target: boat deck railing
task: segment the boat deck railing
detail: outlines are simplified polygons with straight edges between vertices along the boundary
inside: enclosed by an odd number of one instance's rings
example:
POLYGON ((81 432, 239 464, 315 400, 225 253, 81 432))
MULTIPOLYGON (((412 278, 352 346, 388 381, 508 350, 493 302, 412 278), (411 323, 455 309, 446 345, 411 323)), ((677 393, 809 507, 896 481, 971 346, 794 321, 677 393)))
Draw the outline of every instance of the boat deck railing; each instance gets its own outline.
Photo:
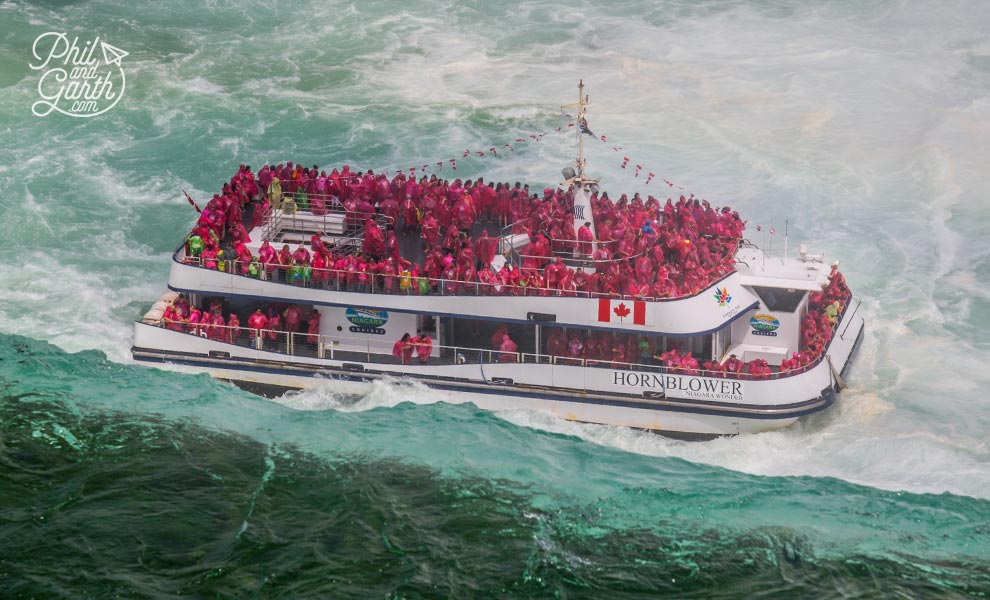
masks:
MULTIPOLYGON (((528 258, 532 258, 540 260, 550 260, 559 256, 571 267, 580 267, 613 263, 622 263, 639 256, 627 256, 606 260, 592 260, 592 254, 582 252, 583 245, 588 242, 581 242, 576 239, 560 239, 551 237, 548 231, 542 230, 536 233, 542 233, 550 243, 551 257, 524 254, 520 249, 530 244, 530 235, 526 226, 535 217, 528 217, 503 227, 498 237, 498 249, 499 253, 507 256, 512 264, 519 266, 528 258)), ((617 245, 618 240, 596 240, 593 245, 608 249, 617 245)))
MULTIPOLYGON (((513 256, 518 258, 518 262, 514 263, 519 266, 524 265, 529 258, 538 262, 543 261, 552 261, 558 257, 562 258, 565 264, 569 267, 575 268, 580 267, 592 267, 600 271, 605 271, 611 264, 621 265, 628 264, 630 260, 635 260, 644 254, 642 253, 622 256, 605 260, 601 259, 594 259, 590 256, 585 254, 576 253, 572 251, 563 252, 553 251, 550 256, 525 254, 515 249, 513 256)), ((551 239, 551 242, 556 241, 551 239)))
POLYGON ((338 246, 343 240, 360 249, 366 222, 369 218, 382 228, 396 225, 391 217, 380 213, 369 213, 346 210, 336 197, 328 194, 304 194, 283 192, 282 201, 277 205, 270 207, 267 213, 262 217, 261 234, 262 239, 272 242, 284 242, 298 243, 308 241, 308 236, 318 233, 323 233, 338 240, 338 246), (324 209, 315 209, 312 203, 314 199, 325 199, 324 209))
MULTIPOLYGON (((342 336, 319 335, 281 330, 194 324, 144 317, 143 323, 168 329, 187 335, 207 338, 221 344, 277 353, 288 356, 377 364, 402 364, 402 357, 392 356, 394 342, 342 336)), ((508 363, 537 364, 599 368, 740 380, 773 380, 796 375, 810 370, 824 360, 823 356, 799 368, 757 375, 714 370, 667 367, 657 362, 641 363, 581 358, 534 353, 512 352, 461 346, 432 345, 428 358, 423 360, 415 353, 407 360, 409 365, 447 365, 508 363)), ((229 358, 229 353, 219 350, 210 352, 211 358, 229 358)))
POLYGON ((592 299, 606 298, 620 300, 661 302, 678 300, 694 296, 731 275, 732 271, 712 282, 705 288, 695 293, 669 297, 646 296, 541 287, 472 281, 452 280, 421 275, 414 278, 411 274, 398 274, 364 273, 366 281, 360 282, 361 272, 323 268, 300 267, 294 271, 292 266, 265 264, 253 261, 257 275, 251 275, 251 264, 242 269, 242 261, 234 259, 216 259, 217 269, 206 266, 202 257, 186 256, 183 246, 175 253, 176 262, 206 269, 221 271, 234 276, 250 278, 277 284, 321 290, 358 293, 421 296, 495 296, 568 297, 592 299))

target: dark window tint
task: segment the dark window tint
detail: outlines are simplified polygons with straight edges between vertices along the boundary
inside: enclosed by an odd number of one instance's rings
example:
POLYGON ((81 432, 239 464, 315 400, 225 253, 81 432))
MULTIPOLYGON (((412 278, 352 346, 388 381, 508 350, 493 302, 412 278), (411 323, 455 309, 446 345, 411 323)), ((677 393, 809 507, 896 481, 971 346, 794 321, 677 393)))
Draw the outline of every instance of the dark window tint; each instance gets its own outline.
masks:
POLYGON ((770 311, 775 311, 791 313, 795 311, 801 300, 807 292, 803 290, 763 287, 755 287, 754 289, 760 297, 766 307, 770 311))

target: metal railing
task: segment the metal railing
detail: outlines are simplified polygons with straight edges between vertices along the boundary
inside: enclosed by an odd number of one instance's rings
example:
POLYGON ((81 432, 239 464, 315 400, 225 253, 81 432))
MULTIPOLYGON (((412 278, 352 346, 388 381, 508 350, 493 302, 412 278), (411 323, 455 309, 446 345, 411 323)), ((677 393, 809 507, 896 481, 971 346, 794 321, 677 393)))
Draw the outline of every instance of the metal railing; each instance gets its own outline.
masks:
MULTIPOLYGON (((534 219, 534 217, 529 217, 502 227, 498 236, 499 244, 498 249, 501 254, 508 255, 514 264, 521 264, 522 259, 529 257, 536 258, 543 258, 530 255, 524 255, 515 248, 512 241, 516 235, 528 235, 528 230, 517 232, 515 231, 534 219)), ((578 251, 586 242, 582 242, 576 239, 564 239, 552 238, 547 231, 540 231, 548 241, 550 245, 552 257, 560 256, 569 261, 578 262, 592 262, 591 254, 583 255, 578 251), (558 250, 562 247, 573 246, 574 250, 558 250)), ((616 244, 618 240, 597 240, 593 242, 599 247, 609 248, 616 244)), ((628 259, 614 259, 615 262, 628 259)), ((614 262, 611 260, 598 262, 614 262)))
POLYGON ((219 268, 206 267, 202 256, 186 256, 183 245, 175 252, 174 261, 196 267, 224 272, 233 276, 246 277, 279 284, 319 290, 375 294, 435 296, 509 296, 597 298, 662 302, 684 299, 698 295, 732 274, 727 272, 697 293, 668 297, 646 296, 541 287, 472 281, 454 280, 422 276, 414 278, 410 275, 373 273, 325 268, 298 267, 298 277, 294 276, 293 266, 261 262, 255 258, 257 276, 251 275, 250 262, 245 270, 241 268, 243 262, 236 259, 216 259, 219 268))
POLYGON ((310 194, 306 196, 309 200, 301 205, 298 200, 300 193, 283 192, 283 198, 279 206, 272 206, 262 218, 262 239, 272 241, 281 233, 286 231, 314 233, 321 231, 338 238, 344 237, 359 243, 363 235, 365 222, 369 217, 380 227, 395 226, 393 218, 381 213, 356 212, 345 209, 337 197, 327 194, 310 194), (312 212, 312 201, 314 197, 327 200, 324 209, 318 212, 312 212), (289 206, 293 206, 292 210, 285 210, 289 206))
POLYGON ((797 375, 812 369, 824 360, 825 353, 799 368, 762 374, 736 373, 727 371, 670 367, 655 363, 639 363, 522 352, 504 352, 499 350, 462 346, 430 345, 431 350, 426 359, 422 359, 417 353, 410 355, 407 362, 401 357, 392 356, 394 342, 380 342, 363 338, 314 334, 276 329, 259 329, 247 327, 235 327, 145 318, 142 322, 189 335, 206 338, 220 343, 292 356, 327 360, 358 361, 373 364, 397 364, 446 365, 516 363, 601 368, 748 381, 778 379, 797 375))

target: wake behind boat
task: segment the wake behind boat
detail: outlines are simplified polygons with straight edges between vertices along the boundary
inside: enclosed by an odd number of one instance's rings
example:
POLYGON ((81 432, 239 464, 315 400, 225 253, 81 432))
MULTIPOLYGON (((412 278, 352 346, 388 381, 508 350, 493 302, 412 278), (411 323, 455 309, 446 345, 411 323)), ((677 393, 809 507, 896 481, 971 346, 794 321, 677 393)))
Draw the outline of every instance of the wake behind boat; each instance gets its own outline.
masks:
MULTIPOLYGON (((399 172, 393 175, 283 164, 263 166, 256 176, 244 165, 204 208, 195 227, 174 253, 167 292, 135 326, 134 359, 190 365, 253 390, 269 391, 304 388, 328 378, 343 392, 360 394, 379 379, 421 383, 446 402, 471 402, 489 410, 535 409, 576 421, 619 425, 696 438, 773 430, 832 405, 864 330, 864 320, 837 266, 801 247, 797 257, 769 257, 743 237, 744 223, 735 211, 691 198, 609 198, 585 172, 582 135, 576 162, 558 188, 534 193, 520 183, 449 180, 399 172)), ((579 86, 577 123, 584 131, 587 99, 579 86)))

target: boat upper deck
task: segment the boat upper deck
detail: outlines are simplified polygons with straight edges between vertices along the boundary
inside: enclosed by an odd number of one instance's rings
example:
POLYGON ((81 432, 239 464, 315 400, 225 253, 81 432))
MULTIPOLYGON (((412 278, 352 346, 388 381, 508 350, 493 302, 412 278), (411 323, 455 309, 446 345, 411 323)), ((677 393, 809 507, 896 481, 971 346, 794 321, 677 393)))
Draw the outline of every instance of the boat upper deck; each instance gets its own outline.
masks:
POLYGON ((682 196, 678 201, 622 196, 616 202, 579 182, 566 189, 545 189, 537 195, 521 184, 397 177, 334 171, 330 174, 289 166, 264 167, 257 178, 243 167, 201 211, 199 221, 176 254, 177 266, 198 267, 196 275, 173 266, 171 288, 259 296, 443 314, 468 314, 511 320, 566 319, 569 323, 606 328, 645 327, 682 335, 715 330, 759 301, 735 281, 733 256, 742 241, 743 222, 735 212, 682 196), (591 207, 591 221, 575 220, 576 205, 591 207), (201 271, 229 274, 216 279, 201 271), (467 304, 459 296, 479 298, 467 304), (662 314, 653 305, 664 303, 662 314), (505 298, 527 298, 506 303, 505 298))
POLYGON ((797 258, 786 257, 786 251, 784 257, 767 257, 760 249, 744 243, 738 250, 735 258, 737 271, 741 276, 740 281, 745 285, 797 289, 809 291, 819 291, 829 283, 830 266, 825 262, 824 255, 809 255, 802 247, 797 258))
POLYGON ((486 289, 488 294, 604 297, 651 301, 695 296, 733 271, 733 257, 742 240, 743 224, 736 213, 683 197, 662 207, 657 198, 622 197, 616 202, 578 185, 531 194, 527 186, 455 180, 388 178, 370 173, 343 177, 310 171, 286 173, 285 169, 264 167, 256 184, 250 170, 242 169, 206 206, 186 245, 186 254, 208 268, 220 268, 220 250, 224 248, 223 260, 236 259, 243 274, 284 274, 286 280, 320 279, 329 272, 343 272, 363 286, 375 278, 401 283, 462 282, 444 284, 442 294, 475 294, 474 289, 486 289), (580 227, 575 219, 575 196, 582 196, 580 204, 591 204, 591 220, 580 227), (273 172, 280 172, 292 182, 283 187, 273 172))

